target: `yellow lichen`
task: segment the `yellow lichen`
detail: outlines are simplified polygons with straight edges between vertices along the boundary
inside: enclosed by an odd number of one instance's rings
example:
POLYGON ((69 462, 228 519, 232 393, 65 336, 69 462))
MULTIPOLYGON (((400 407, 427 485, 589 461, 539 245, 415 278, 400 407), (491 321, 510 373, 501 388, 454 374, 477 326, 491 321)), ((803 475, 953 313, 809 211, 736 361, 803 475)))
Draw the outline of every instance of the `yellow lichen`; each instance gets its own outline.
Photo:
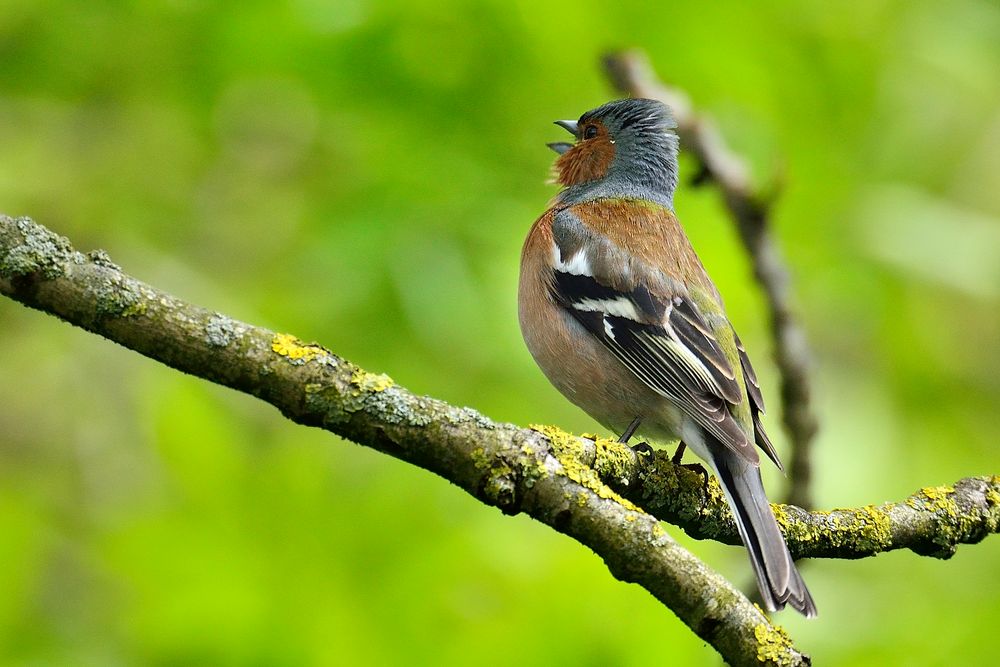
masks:
POLYGON ((272 351, 294 363, 300 364, 308 362, 322 355, 330 353, 324 348, 315 344, 305 344, 297 338, 289 334, 278 333, 272 338, 271 347, 272 351))
POLYGON ((801 522, 797 521, 787 513, 785 506, 778 504, 771 505, 776 520, 779 526, 788 538, 798 542, 809 542, 819 538, 819 532, 815 530, 806 522, 801 522))
POLYGON ((562 473, 570 480, 583 486, 598 496, 618 503, 627 509, 641 512, 642 510, 615 492, 605 484, 595 470, 583 462, 584 445, 581 439, 554 426, 542 425, 529 425, 532 429, 541 433, 549 439, 552 445, 553 453, 562 466, 562 473))
POLYGON ((953 487, 943 486, 937 487, 926 487, 920 490, 922 494, 929 499, 933 500, 946 497, 952 493, 955 493, 953 487))
POLYGON ((376 374, 368 372, 358 368, 353 371, 351 378, 351 384, 357 387, 359 392, 381 392, 394 386, 395 382, 388 376, 384 374, 376 374))
POLYGON ((625 445, 616 441, 605 438, 595 437, 594 438, 596 453, 594 464, 594 468, 602 478, 615 480, 627 484, 630 469, 633 462, 633 455, 630 449, 625 445))
POLYGON ((122 312, 122 317, 129 317, 146 315, 147 309, 147 303, 144 301, 138 301, 126 307, 122 312))
POLYGON ((478 447, 471 452, 471 456, 475 467, 478 470, 484 470, 490 468, 490 459, 485 452, 484 448, 478 447))
POLYGON ((778 524, 782 529, 786 529, 790 526, 790 521, 783 505, 771 503, 773 513, 778 524))
POLYGON ((524 475, 524 480, 527 487, 531 488, 537 480, 544 478, 548 475, 543 456, 539 456, 534 447, 526 443, 521 446, 521 453, 518 457, 517 462, 524 475))
POLYGON ((891 538, 892 524, 888 516, 873 505, 868 505, 862 508, 863 513, 858 516, 859 520, 858 523, 865 529, 861 532, 862 537, 866 537, 875 545, 887 544, 891 538))
POLYGON ((754 626, 754 636, 758 646, 756 659, 762 664, 778 665, 779 667, 795 664, 793 644, 787 632, 780 626, 762 623, 754 626))
POLYGON ((953 487, 949 486, 940 486, 936 487, 926 487, 920 490, 919 494, 925 502, 928 507, 934 511, 941 512, 949 516, 953 517, 958 514, 958 509, 951 497, 955 492, 953 487))

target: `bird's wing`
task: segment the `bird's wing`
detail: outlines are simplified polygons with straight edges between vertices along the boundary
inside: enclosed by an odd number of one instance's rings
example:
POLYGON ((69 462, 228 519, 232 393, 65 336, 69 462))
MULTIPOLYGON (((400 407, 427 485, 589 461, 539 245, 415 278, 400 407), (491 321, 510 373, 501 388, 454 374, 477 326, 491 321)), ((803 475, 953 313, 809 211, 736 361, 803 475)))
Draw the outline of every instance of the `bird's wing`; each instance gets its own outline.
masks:
POLYGON ((775 464, 780 471, 784 469, 779 457, 764 428, 760 417, 765 413, 764 401, 758 380, 748 355, 738 335, 734 330, 735 343, 739 354, 741 367, 748 393, 756 443, 775 464))
POLYGON ((677 404, 686 414, 723 444, 743 458, 757 464, 758 457, 745 432, 729 409, 744 401, 744 391, 727 356, 692 296, 683 285, 626 253, 607 238, 594 233, 568 210, 556 214, 553 224, 553 272, 551 291, 553 299, 604 345, 623 364, 653 390, 677 404))

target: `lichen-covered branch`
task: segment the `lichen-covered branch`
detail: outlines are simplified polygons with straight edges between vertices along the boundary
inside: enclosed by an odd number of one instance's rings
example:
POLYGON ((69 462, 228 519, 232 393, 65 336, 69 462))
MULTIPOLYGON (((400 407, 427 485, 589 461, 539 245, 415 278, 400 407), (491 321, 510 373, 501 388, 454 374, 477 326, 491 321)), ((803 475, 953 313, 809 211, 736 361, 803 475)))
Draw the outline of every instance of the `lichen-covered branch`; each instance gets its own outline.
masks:
POLYGON ((708 119, 695 113, 687 96, 681 91, 661 83, 644 55, 638 52, 613 53, 605 57, 604 65, 612 84, 621 92, 632 96, 659 99, 672 107, 682 150, 692 155, 700 166, 694 183, 714 183, 721 192, 751 260, 755 277, 763 289, 769 309, 776 363, 781 377, 782 416, 792 446, 788 469, 791 482, 786 502, 801 507, 812 507, 810 449, 818 427, 811 405, 809 376, 810 357, 804 333, 793 317, 787 269, 769 230, 770 201, 754 194, 746 164, 727 147, 720 133, 708 119))
MULTIPOLYGON (((1000 475, 964 478, 949 486, 926 487, 899 501, 861 507, 826 511, 808 511, 792 505, 772 505, 793 557, 858 559, 897 549, 908 549, 918 554, 945 559, 950 558, 961 544, 974 544, 1000 531, 1000 475)), ((706 487, 699 473, 672 464, 667 453, 658 451, 648 463, 627 462, 613 474, 603 478, 626 497, 656 517, 681 527, 691 536, 737 545, 740 540, 721 489, 713 478, 706 487)), ((600 456, 583 459, 601 468, 600 456)))
POLYGON ((0 293, 100 335, 176 369, 254 395, 274 405, 291 420, 327 430, 439 474, 477 498, 509 514, 524 513, 581 542, 603 558, 614 577, 643 586, 733 665, 809 665, 808 657, 797 650, 780 627, 774 625, 733 586, 666 535, 657 520, 604 484, 595 469, 585 463, 587 449, 600 450, 606 475, 636 465, 632 451, 603 441, 596 444, 547 428, 549 434, 491 421, 473 410, 414 395, 383 375, 370 373, 317 345, 303 343, 291 335, 272 332, 181 301, 125 274, 100 251, 83 256, 65 240, 27 218, 0 217, 0 293))
MULTIPOLYGON (((124 274, 102 251, 81 255, 64 239, 28 219, 0 216, 0 293, 100 335, 179 370, 254 395, 274 405, 293 421, 323 428, 439 474, 486 503, 512 514, 523 512, 590 547, 603 558, 616 578, 644 586, 734 665, 755 664, 762 655, 782 664, 804 664, 807 658, 741 594, 663 532, 654 517, 679 525, 691 535, 738 545, 739 540, 726 503, 714 479, 706 486, 699 474, 671 463, 664 451, 640 458, 630 449, 612 440, 574 437, 549 426, 530 430, 493 422, 473 410, 410 394, 383 375, 372 374, 314 344, 305 344, 290 335, 268 331, 186 303, 124 274)), ((966 478, 951 486, 926 488, 899 502, 818 513, 780 504, 773 507, 796 557, 859 558, 898 548, 947 559, 960 544, 973 544, 1000 530, 1000 476, 966 478)))

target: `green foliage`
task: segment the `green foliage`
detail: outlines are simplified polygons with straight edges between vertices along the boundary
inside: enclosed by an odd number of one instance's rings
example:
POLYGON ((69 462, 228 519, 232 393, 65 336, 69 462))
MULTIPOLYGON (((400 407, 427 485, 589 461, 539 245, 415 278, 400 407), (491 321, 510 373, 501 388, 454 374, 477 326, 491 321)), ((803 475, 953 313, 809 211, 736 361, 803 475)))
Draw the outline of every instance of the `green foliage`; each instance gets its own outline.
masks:
MULTIPOLYGON (((876 504, 967 475, 996 473, 1000 407, 1000 13, 992 1, 675 3, 652 10, 646 3, 391 3, 363 0, 224 3, 59 1, 0 3, 0 209, 31 216, 86 249, 98 246, 135 276, 199 304, 314 341, 410 388, 517 423, 550 422, 575 432, 599 429, 548 386, 522 346, 514 313, 517 264, 522 236, 555 190, 544 182, 552 157, 543 143, 564 138, 550 121, 577 115, 610 97, 597 60, 611 45, 644 47, 663 77, 684 87, 750 161, 762 189, 783 173, 774 229, 792 267, 797 303, 817 359, 815 390, 824 427, 818 445, 817 499, 825 507, 876 504)), ((288 422, 255 400, 183 376, 3 299, 0 325, 0 663, 13 665, 642 664, 715 664, 713 652, 643 592, 614 581, 594 554, 526 519, 504 517, 423 471, 288 422)), ((822 613, 816 621, 780 616, 796 643, 820 664, 987 664, 1000 613, 999 540, 990 539, 943 562, 902 552, 856 562, 810 562, 804 569, 822 613)), ((778 442, 777 391, 760 297, 716 193, 682 185, 676 205, 756 363, 769 402, 771 433, 778 442)), ((699 542, 691 547, 736 581, 751 581, 744 554, 737 549, 699 542)))

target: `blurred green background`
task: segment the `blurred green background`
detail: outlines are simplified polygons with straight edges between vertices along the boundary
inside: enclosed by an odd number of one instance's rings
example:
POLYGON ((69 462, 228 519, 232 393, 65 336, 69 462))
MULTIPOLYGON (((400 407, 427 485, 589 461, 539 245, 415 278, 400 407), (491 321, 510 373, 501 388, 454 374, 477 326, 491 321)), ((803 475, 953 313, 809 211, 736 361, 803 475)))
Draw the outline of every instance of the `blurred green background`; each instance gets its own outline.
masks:
MULTIPOLYGON (((815 395, 823 426, 817 453, 817 501, 826 508, 901 499, 918 488, 1000 470, 1000 7, 986 1, 689 3, 507 2, 157 2, 0 2, 0 211, 33 217, 86 250, 101 246, 130 273, 190 301, 315 341, 408 387, 516 423, 550 422, 577 431, 597 428, 547 384, 522 345, 516 322, 515 288, 521 239, 555 190, 545 182, 553 156, 543 143, 566 138, 550 121, 577 115, 611 97, 597 60, 610 47, 641 46, 664 78, 683 86, 749 160, 762 188, 784 173, 774 231, 790 263, 799 310, 816 356, 815 395)), ((293 425, 255 399, 190 378, 8 300, 0 300, 0 659, 3 665, 556 665, 718 664, 716 655, 640 588, 617 583, 587 549, 523 517, 508 518, 428 473, 317 431, 293 425)), ((1000 613, 1000 539, 994 537, 943 562, 899 552, 857 562, 809 561, 804 569, 822 613, 814 622, 786 612, 777 618, 820 665, 986 664, 993 661, 1000 613)), ((771 435, 783 446, 763 303, 716 192, 681 186, 676 206, 754 357, 770 403, 771 435)), ((737 583, 751 581, 743 550, 689 539, 669 531, 737 583)), ((766 480, 778 498, 785 482, 773 473, 766 480)))

